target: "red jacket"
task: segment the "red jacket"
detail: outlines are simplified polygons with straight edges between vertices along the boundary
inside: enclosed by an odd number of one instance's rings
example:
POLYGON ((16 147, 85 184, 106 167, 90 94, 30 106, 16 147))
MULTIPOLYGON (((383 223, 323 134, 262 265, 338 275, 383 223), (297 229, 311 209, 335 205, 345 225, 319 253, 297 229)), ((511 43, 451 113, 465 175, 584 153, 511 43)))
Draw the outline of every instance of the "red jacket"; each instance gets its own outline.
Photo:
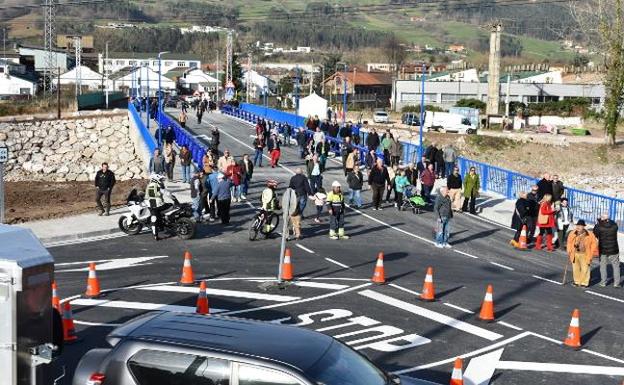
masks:
POLYGON ((233 185, 236 186, 240 185, 241 181, 242 170, 240 166, 237 164, 233 164, 235 165, 229 165, 226 170, 226 175, 231 180, 233 185))
POLYGON ((539 216, 538 218, 538 222, 537 226, 540 228, 551 228, 555 227, 555 221, 554 217, 555 211, 553 208, 552 204, 547 202, 544 202, 540 204, 539 213, 542 215, 547 215, 548 217, 548 222, 545 224, 539 224, 539 216))
POLYGON ((421 181, 423 185, 429 186, 433 186, 435 183, 436 178, 434 173, 427 169, 421 173, 421 181))

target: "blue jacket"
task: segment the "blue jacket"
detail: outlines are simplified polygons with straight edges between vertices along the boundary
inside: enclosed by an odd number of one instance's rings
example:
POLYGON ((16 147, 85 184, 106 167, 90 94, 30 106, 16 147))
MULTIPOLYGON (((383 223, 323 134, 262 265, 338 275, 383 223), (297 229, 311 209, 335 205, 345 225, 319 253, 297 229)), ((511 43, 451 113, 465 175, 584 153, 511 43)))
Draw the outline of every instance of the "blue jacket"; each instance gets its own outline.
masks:
POLYGON ((208 190, 210 195, 212 196, 217 189, 218 185, 218 181, 217 176, 218 172, 211 172, 206 179, 206 187, 208 190))
POLYGON ((212 199, 210 200, 226 200, 231 199, 231 193, 230 191, 231 183, 228 179, 223 179, 218 183, 217 187, 213 192, 212 199))

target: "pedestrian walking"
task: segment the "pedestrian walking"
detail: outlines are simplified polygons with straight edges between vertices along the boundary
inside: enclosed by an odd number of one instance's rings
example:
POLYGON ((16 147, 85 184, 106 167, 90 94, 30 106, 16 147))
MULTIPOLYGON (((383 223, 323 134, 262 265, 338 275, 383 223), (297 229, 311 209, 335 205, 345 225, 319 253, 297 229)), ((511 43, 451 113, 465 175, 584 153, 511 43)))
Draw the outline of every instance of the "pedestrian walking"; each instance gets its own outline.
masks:
POLYGON ((178 120, 182 128, 186 128, 186 124, 188 117, 186 112, 185 109, 182 109, 179 115, 178 120))
POLYGON ((571 209, 568 204, 568 199, 564 197, 561 200, 559 209, 556 213, 557 231, 557 241, 558 243, 557 247, 565 250, 566 246, 566 242, 568 229, 570 225, 574 223, 573 220, 573 214, 571 209))
POLYGON ((232 202, 239 202, 241 193, 242 171, 241 167, 232 157, 229 161, 229 164, 226 169, 225 176, 230 180, 231 184, 231 190, 232 202))
POLYGON ((329 147, 329 143, 325 138, 321 140, 321 142, 316 145, 315 152, 317 154, 319 162, 321 168, 321 172, 324 172, 326 168, 326 162, 328 157, 329 151, 330 145, 329 147))
POLYGON ((212 202, 212 198, 217 190, 218 184, 218 178, 219 172, 218 172, 210 167, 206 173, 205 169, 204 176, 204 190, 202 194, 202 203, 205 213, 209 215, 209 221, 212 222, 217 218, 218 214, 216 204, 212 202))
POLYGON ((617 223, 610 219, 608 214, 603 213, 592 231, 598 240, 598 246, 600 266, 600 274, 601 280, 599 284, 602 288, 607 285, 608 277, 607 265, 611 264, 613 275, 613 286, 617 288, 621 286, 619 253, 618 240, 618 227, 617 223))
POLYGON ((562 181, 559 180, 559 176, 555 174, 552 178, 552 187, 553 201, 556 206, 559 206, 560 203, 565 196, 565 187, 562 181))
POLYGON ((368 134, 366 138, 366 147, 367 145, 369 151, 371 151, 375 152, 380 145, 380 139, 375 129, 372 129, 368 134))
POLYGON ((387 166, 391 165, 391 157, 390 150, 392 143, 391 135, 389 131, 388 131, 382 136, 381 141, 381 149, 383 153, 384 160, 384 164, 387 166))
POLYGON ((391 165, 399 165, 401 160, 403 156, 403 147, 402 143, 398 140, 398 137, 394 137, 392 133, 390 136, 391 142, 390 147, 391 165))
POLYGON ((538 201, 541 201, 542 199, 546 194, 553 195, 553 188, 552 179, 549 173, 544 173, 542 179, 537 183, 538 189, 537 198, 538 196, 538 201))
POLYGON ((218 183, 215 192, 214 190, 211 199, 211 205, 216 203, 219 216, 222 224, 229 224, 230 220, 231 192, 231 183, 221 172, 217 176, 218 183))
POLYGON ((270 154, 271 162, 271 167, 274 168, 278 165, 281 152, 280 146, 281 142, 275 133, 272 133, 267 143, 267 148, 270 154))
POLYGON ((537 228, 536 228, 539 211, 538 189, 538 185, 533 185, 530 192, 527 195, 527 199, 529 203, 529 210, 530 214, 527 218, 527 226, 528 230, 527 235, 527 243, 529 244, 533 243, 535 236, 537 228))
POLYGON ((452 204, 452 209, 456 212, 461 211, 462 205, 462 186, 463 188, 462 176, 461 178, 459 167, 454 166, 451 171, 447 177, 447 185, 449 196, 451 200, 452 204))
POLYGON ((410 183, 407 177, 404 169, 399 169, 398 174, 395 178, 394 182, 395 188, 395 204, 399 211, 400 211, 403 204, 403 200, 405 188, 410 185, 410 183))
POLYGON ((217 168, 219 172, 226 174, 227 168, 230 164, 232 159, 233 159, 229 150, 225 148, 223 155, 218 159, 217 164, 217 168))
POLYGON ((214 126, 211 132, 211 147, 212 151, 218 154, 218 148, 220 144, 220 132, 217 126, 214 126))
POLYGON ((436 152, 435 165, 436 178, 440 179, 445 177, 445 167, 444 154, 442 149, 440 149, 436 152))
POLYGON ((286 147, 290 147, 291 143, 292 133, 292 127, 288 124, 286 123, 283 128, 284 144, 286 147))
POLYGON ((116 182, 115 175, 109 168, 109 164, 105 162, 101 164, 101 169, 96 173, 95 178, 96 198, 95 198, 99 216, 106 215, 107 217, 110 213, 110 208, 111 204, 110 199, 113 188, 116 182), (104 204, 102 204, 102 198, 104 198, 104 204))
POLYGON ((327 200, 330 217, 330 227, 329 236, 331 240, 344 239, 350 238, 345 233, 344 224, 345 206, 344 197, 342 192, 340 183, 337 180, 332 183, 332 191, 327 196, 327 200))
POLYGON ((182 179, 183 183, 189 183, 191 179, 191 173, 192 157, 190 152, 187 146, 183 145, 179 152, 180 166, 182 175, 182 179))
POLYGON ((165 145, 165 158, 166 174, 169 181, 172 181, 173 179, 175 165, 175 161, 177 154, 173 147, 173 145, 169 143, 165 145))
POLYGON ((166 144, 173 144, 175 140, 175 132, 172 126, 170 125, 165 128, 165 129, 163 138, 166 144))
POLYGON ((197 124, 201 124, 202 119, 204 111, 204 109, 202 108, 198 108, 196 114, 197 120, 197 124))
POLYGON ((376 165, 377 159, 376 153, 375 150, 371 150, 368 152, 367 153, 365 159, 366 167, 369 171, 370 170, 376 165))
POLYGON ((191 179, 190 184, 190 191, 192 204, 193 216, 197 222, 201 221, 203 208, 202 205, 202 196, 204 188, 204 184, 202 182, 203 174, 203 170, 200 169, 195 171, 194 175, 191 179))
POLYGON ((480 180, 479 176, 476 172, 475 167, 470 167, 468 175, 464 179, 464 200, 462 208, 462 211, 465 212, 469 210, 470 214, 476 215, 476 199, 479 195, 480 185, 480 180))
POLYGON ((324 140, 326 139, 325 134, 323 131, 321 131, 320 127, 316 127, 313 136, 313 142, 315 147, 324 140))
MULTIPOLYGON (((457 158, 457 154, 455 149, 452 144, 448 144, 443 150, 443 155, 445 167, 445 176, 448 177, 453 173, 455 166, 457 158)), ((450 191, 450 186, 449 189, 450 191)))
POLYGON ((368 183, 372 190, 372 200, 373 210, 381 210, 381 203, 385 189, 391 187, 390 179, 388 171, 386 167, 381 159, 377 159, 375 166, 372 167, 369 173, 368 179, 368 183))
POLYGON ((241 199, 246 200, 246 195, 247 197, 250 181, 252 180, 253 174, 254 166, 250 159, 248 154, 243 154, 243 158, 240 162, 240 167, 242 172, 241 183, 241 199))
POLYGON ((307 142, 307 136, 304 128, 300 128, 297 133, 296 138, 297 145, 299 150, 299 155, 301 159, 304 159, 305 157, 307 142))
POLYGON ((588 287, 590 279, 590 266, 593 257, 598 255, 598 242, 594 234, 586 230, 586 224, 584 220, 579 220, 576 224, 575 230, 570 233, 567 240, 567 251, 569 260, 573 265, 573 285, 579 287, 588 287))
POLYGON ((352 171, 357 164, 358 166, 360 161, 359 158, 359 150, 356 148, 352 148, 350 152, 347 156, 344 164, 345 168, 345 175, 347 175, 352 171))
POLYGON ((511 227, 515 230, 515 234, 513 238, 510 242, 511 246, 518 247, 522 229, 527 223, 528 219, 531 214, 531 207, 532 203, 528 201, 526 192, 520 192, 515 204, 514 213, 513 212, 511 227))
POLYGON ((431 196, 435 183, 436 178, 434 165, 433 163, 429 163, 426 169, 422 172, 420 177, 422 188, 422 194, 421 194, 423 198, 428 204, 432 204, 431 196))
POLYGON ((395 179, 398 172, 398 166, 394 165, 396 166, 391 166, 387 168, 390 180, 390 188, 387 189, 386 193, 385 202, 388 203, 390 202, 390 197, 393 191, 394 193, 395 207, 396 205, 396 198, 395 179))
POLYGON ((298 206, 302 219, 304 218, 304 211, 307 204, 307 200, 309 196, 312 196, 315 191, 311 187, 307 177, 303 174, 303 170, 299 167, 295 169, 295 175, 290 179, 289 184, 289 188, 293 190, 297 198, 298 206))
POLYGON ((427 162, 431 164, 431 163, 435 165, 438 150, 437 145, 434 141, 430 145, 425 148, 424 157, 425 157, 427 162))
POLYGON ((554 251, 553 246, 553 234, 555 227, 555 222, 554 217, 556 212, 552 204, 552 195, 546 193, 540 202, 538 215, 537 226, 539 229, 539 235, 537 236, 535 248, 537 250, 542 250, 542 241, 545 235, 547 251, 551 252, 554 251))
MULTIPOLYGON (((353 151, 353 147, 351 143, 351 137, 347 137, 346 136, 340 146, 343 169, 344 175, 346 176, 349 171, 348 172, 349 167, 347 167, 347 162, 349 155, 351 155, 353 151)), ((352 168, 352 163, 350 168, 351 170, 352 168)))
POLYGON ((150 174, 166 175, 165 157, 160 153, 160 149, 156 148, 150 161, 148 168, 150 174))
POLYGON ((318 155, 313 155, 308 157, 310 158, 307 161, 307 167, 308 173, 310 180, 311 190, 314 194, 320 188, 322 187, 322 181, 323 179, 322 174, 322 170, 318 155))
POLYGON ((352 170, 347 174, 347 182, 350 192, 349 200, 349 204, 354 206, 359 209, 362 205, 361 193, 363 185, 363 174, 359 169, 359 165, 354 165, 352 170))
POLYGON ((451 247, 448 242, 450 234, 450 221, 453 216, 452 204, 449 196, 447 187, 441 187, 434 203, 433 210, 437 222, 436 231, 436 242, 435 246, 439 248, 449 248, 451 247))
POLYGON ((321 216, 327 200, 327 195, 324 189, 322 187, 311 197, 314 201, 316 210, 316 216, 314 220, 315 223, 321 223, 321 216))

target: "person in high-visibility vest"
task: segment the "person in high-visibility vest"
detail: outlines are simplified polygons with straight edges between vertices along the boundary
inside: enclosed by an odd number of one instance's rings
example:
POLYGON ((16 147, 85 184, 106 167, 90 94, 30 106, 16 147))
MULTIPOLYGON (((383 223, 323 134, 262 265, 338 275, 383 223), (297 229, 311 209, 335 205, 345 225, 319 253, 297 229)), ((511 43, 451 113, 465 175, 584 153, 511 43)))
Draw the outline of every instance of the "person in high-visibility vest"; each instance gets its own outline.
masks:
POLYGON ((171 204, 164 202, 164 195, 171 199, 171 194, 165 187, 164 182, 165 178, 163 175, 155 174, 150 174, 150 181, 146 188, 146 192, 145 196, 148 201, 151 214, 151 224, 153 237, 157 241, 159 240, 158 235, 159 226, 162 226, 162 211, 172 206, 171 204))
POLYGON ((344 220, 345 208, 344 197, 342 192, 340 183, 337 181, 332 182, 332 189, 327 196, 327 201, 330 217, 330 227, 329 236, 331 240, 344 239, 350 238, 345 234, 344 227, 344 220))

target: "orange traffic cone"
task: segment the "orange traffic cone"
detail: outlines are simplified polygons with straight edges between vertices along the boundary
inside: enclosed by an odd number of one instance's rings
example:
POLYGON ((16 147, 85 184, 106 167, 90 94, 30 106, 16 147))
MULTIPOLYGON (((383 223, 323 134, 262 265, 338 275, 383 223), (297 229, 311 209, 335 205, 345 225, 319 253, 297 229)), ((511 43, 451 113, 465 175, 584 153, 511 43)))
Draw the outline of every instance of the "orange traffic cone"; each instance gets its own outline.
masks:
POLYGON ((101 295, 99 279, 97 278, 96 269, 96 264, 92 262, 89 265, 89 270, 88 277, 87 286, 85 294, 85 297, 90 298, 96 298, 101 295))
POLYGON ((293 278, 293 269, 291 261, 291 253, 290 249, 286 248, 285 251, 284 258, 282 266, 282 274, 281 279, 287 281, 291 281, 293 278))
POLYGON ((433 267, 428 267, 425 279, 424 281, 423 290, 420 296, 421 300, 430 302, 435 301, 435 292, 433 280, 433 267))
POLYGON ((574 309, 568 331, 566 339, 564 341, 564 345, 577 350, 581 348, 580 325, 580 312, 578 309, 574 309))
POLYGON ((464 384, 463 379, 463 362, 461 358, 456 358, 453 369, 450 382, 450 385, 462 385, 464 384))
POLYGON ((184 260, 182 274, 179 284, 186 286, 190 286, 194 285, 194 276, 191 262, 193 257, 189 251, 185 251, 184 256, 184 260))
POLYGON ((479 316, 480 319, 484 321, 491 322, 495 319, 494 313, 493 290, 492 285, 488 285, 479 316))
POLYGON ((527 225, 523 225, 521 231, 517 248, 521 250, 527 250, 527 225))
POLYGON ((64 342, 69 343, 75 342, 79 339, 76 335, 71 307, 69 301, 63 303, 63 320, 64 342))
POLYGON ((204 314, 209 314, 209 305, 206 292, 206 285, 205 281, 201 281, 200 286, 199 292, 196 305, 196 313, 206 315, 204 314))
POLYGON ((371 279, 373 283, 380 284, 384 284, 385 282, 385 273, 383 259, 384 261, 384 255, 381 251, 378 255, 374 272, 372 279, 371 279))
POLYGON ((61 313, 62 313, 61 307, 60 304, 60 299, 58 295, 58 289, 55 279, 52 283, 52 307, 56 309, 61 313))

